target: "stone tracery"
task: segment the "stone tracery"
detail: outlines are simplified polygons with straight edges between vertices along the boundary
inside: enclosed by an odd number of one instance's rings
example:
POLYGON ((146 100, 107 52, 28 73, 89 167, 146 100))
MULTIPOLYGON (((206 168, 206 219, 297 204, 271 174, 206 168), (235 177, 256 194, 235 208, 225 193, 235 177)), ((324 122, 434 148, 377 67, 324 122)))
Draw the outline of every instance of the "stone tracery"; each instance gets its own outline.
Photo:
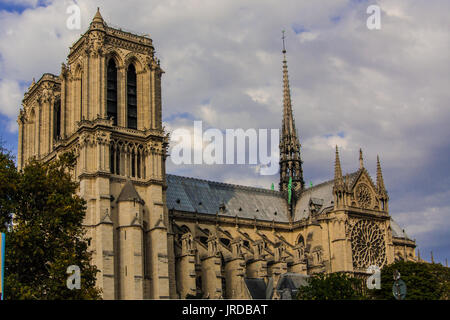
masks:
POLYGON ((351 234, 351 241, 353 256, 353 264, 354 268, 366 268, 371 265, 376 265, 381 268, 385 263, 386 259, 386 254, 384 234, 379 226, 375 222, 367 220, 360 220, 353 226, 351 234))

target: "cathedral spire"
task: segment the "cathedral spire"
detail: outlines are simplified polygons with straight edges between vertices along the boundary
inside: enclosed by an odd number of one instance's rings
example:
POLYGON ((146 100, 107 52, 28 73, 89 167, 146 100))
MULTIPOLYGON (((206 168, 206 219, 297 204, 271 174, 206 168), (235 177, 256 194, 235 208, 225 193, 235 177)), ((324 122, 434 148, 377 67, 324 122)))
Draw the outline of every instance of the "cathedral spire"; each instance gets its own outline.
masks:
POLYGON ((292 110, 288 72, 286 55, 285 38, 284 31, 282 32, 283 48, 282 52, 283 54, 283 111, 282 130, 280 138, 280 191, 287 191, 289 183, 289 179, 292 178, 292 187, 293 191, 299 191, 304 188, 304 184, 302 168, 302 163, 300 153, 300 145, 295 127, 295 123, 292 110))

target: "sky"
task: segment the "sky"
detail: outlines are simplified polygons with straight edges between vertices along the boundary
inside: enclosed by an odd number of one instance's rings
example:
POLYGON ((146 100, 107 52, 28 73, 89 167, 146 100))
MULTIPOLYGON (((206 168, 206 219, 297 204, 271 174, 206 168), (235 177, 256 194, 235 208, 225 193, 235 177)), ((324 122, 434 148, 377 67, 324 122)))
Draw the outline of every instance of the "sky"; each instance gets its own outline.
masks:
MULTIPOLYGON (((422 257, 429 261, 432 250, 436 261, 444 263, 450 256, 450 115, 449 96, 450 46, 448 26, 449 0, 378 0, 362 1, 326 0, 316 1, 284 0, 277 1, 137 0, 126 1, 0 0, 0 136, 5 146, 16 153, 18 136, 16 120, 23 96, 34 77, 37 81, 44 72, 58 74, 71 46, 88 27, 98 6, 107 24, 137 33, 150 35, 164 71, 162 87, 164 125, 169 133, 178 128, 192 129, 194 120, 202 120, 204 128, 232 129, 241 128, 280 128, 282 116, 282 53, 281 30, 285 30, 287 55, 293 110, 302 148, 304 180, 316 184, 333 178, 335 145, 339 146, 343 171, 350 173, 358 169, 359 148, 363 149, 365 166, 375 179, 377 154, 380 158, 386 187, 390 197, 389 207, 391 216, 404 228, 409 237, 416 240, 422 257), (67 8, 75 3, 81 8, 81 29, 75 30, 67 28, 67 8), (381 10, 381 26, 379 30, 369 30, 366 23, 369 15, 366 11, 369 5, 378 5, 381 10)), ((175 165, 168 157, 167 169, 170 173, 266 188, 278 182, 278 175, 262 176, 255 165, 175 165)))

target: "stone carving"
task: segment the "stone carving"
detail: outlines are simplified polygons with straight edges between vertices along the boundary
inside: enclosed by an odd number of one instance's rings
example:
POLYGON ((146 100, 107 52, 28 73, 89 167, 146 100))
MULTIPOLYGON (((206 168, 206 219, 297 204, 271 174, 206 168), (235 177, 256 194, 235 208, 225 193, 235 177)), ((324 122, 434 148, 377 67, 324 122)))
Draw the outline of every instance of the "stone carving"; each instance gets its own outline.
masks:
POLYGON ((368 208, 371 206, 372 202, 372 195, 369 187, 365 184, 360 183, 356 189, 355 196, 359 204, 362 208, 368 208))

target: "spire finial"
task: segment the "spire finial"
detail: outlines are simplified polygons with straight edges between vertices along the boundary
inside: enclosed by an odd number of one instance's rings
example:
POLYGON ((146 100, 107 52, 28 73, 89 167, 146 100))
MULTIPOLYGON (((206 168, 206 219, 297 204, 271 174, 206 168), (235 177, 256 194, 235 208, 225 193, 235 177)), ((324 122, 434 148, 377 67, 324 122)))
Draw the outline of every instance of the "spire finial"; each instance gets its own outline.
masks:
POLYGON ((434 260, 433 251, 431 251, 431 263, 434 263, 434 260))
POLYGON ((363 153, 361 147, 359 151, 360 154, 359 159, 360 165, 360 169, 363 169, 364 165, 363 164, 363 153))
POLYGON ((282 30, 282 36, 283 48, 282 53, 284 54, 286 53, 285 42, 285 30, 282 30))

